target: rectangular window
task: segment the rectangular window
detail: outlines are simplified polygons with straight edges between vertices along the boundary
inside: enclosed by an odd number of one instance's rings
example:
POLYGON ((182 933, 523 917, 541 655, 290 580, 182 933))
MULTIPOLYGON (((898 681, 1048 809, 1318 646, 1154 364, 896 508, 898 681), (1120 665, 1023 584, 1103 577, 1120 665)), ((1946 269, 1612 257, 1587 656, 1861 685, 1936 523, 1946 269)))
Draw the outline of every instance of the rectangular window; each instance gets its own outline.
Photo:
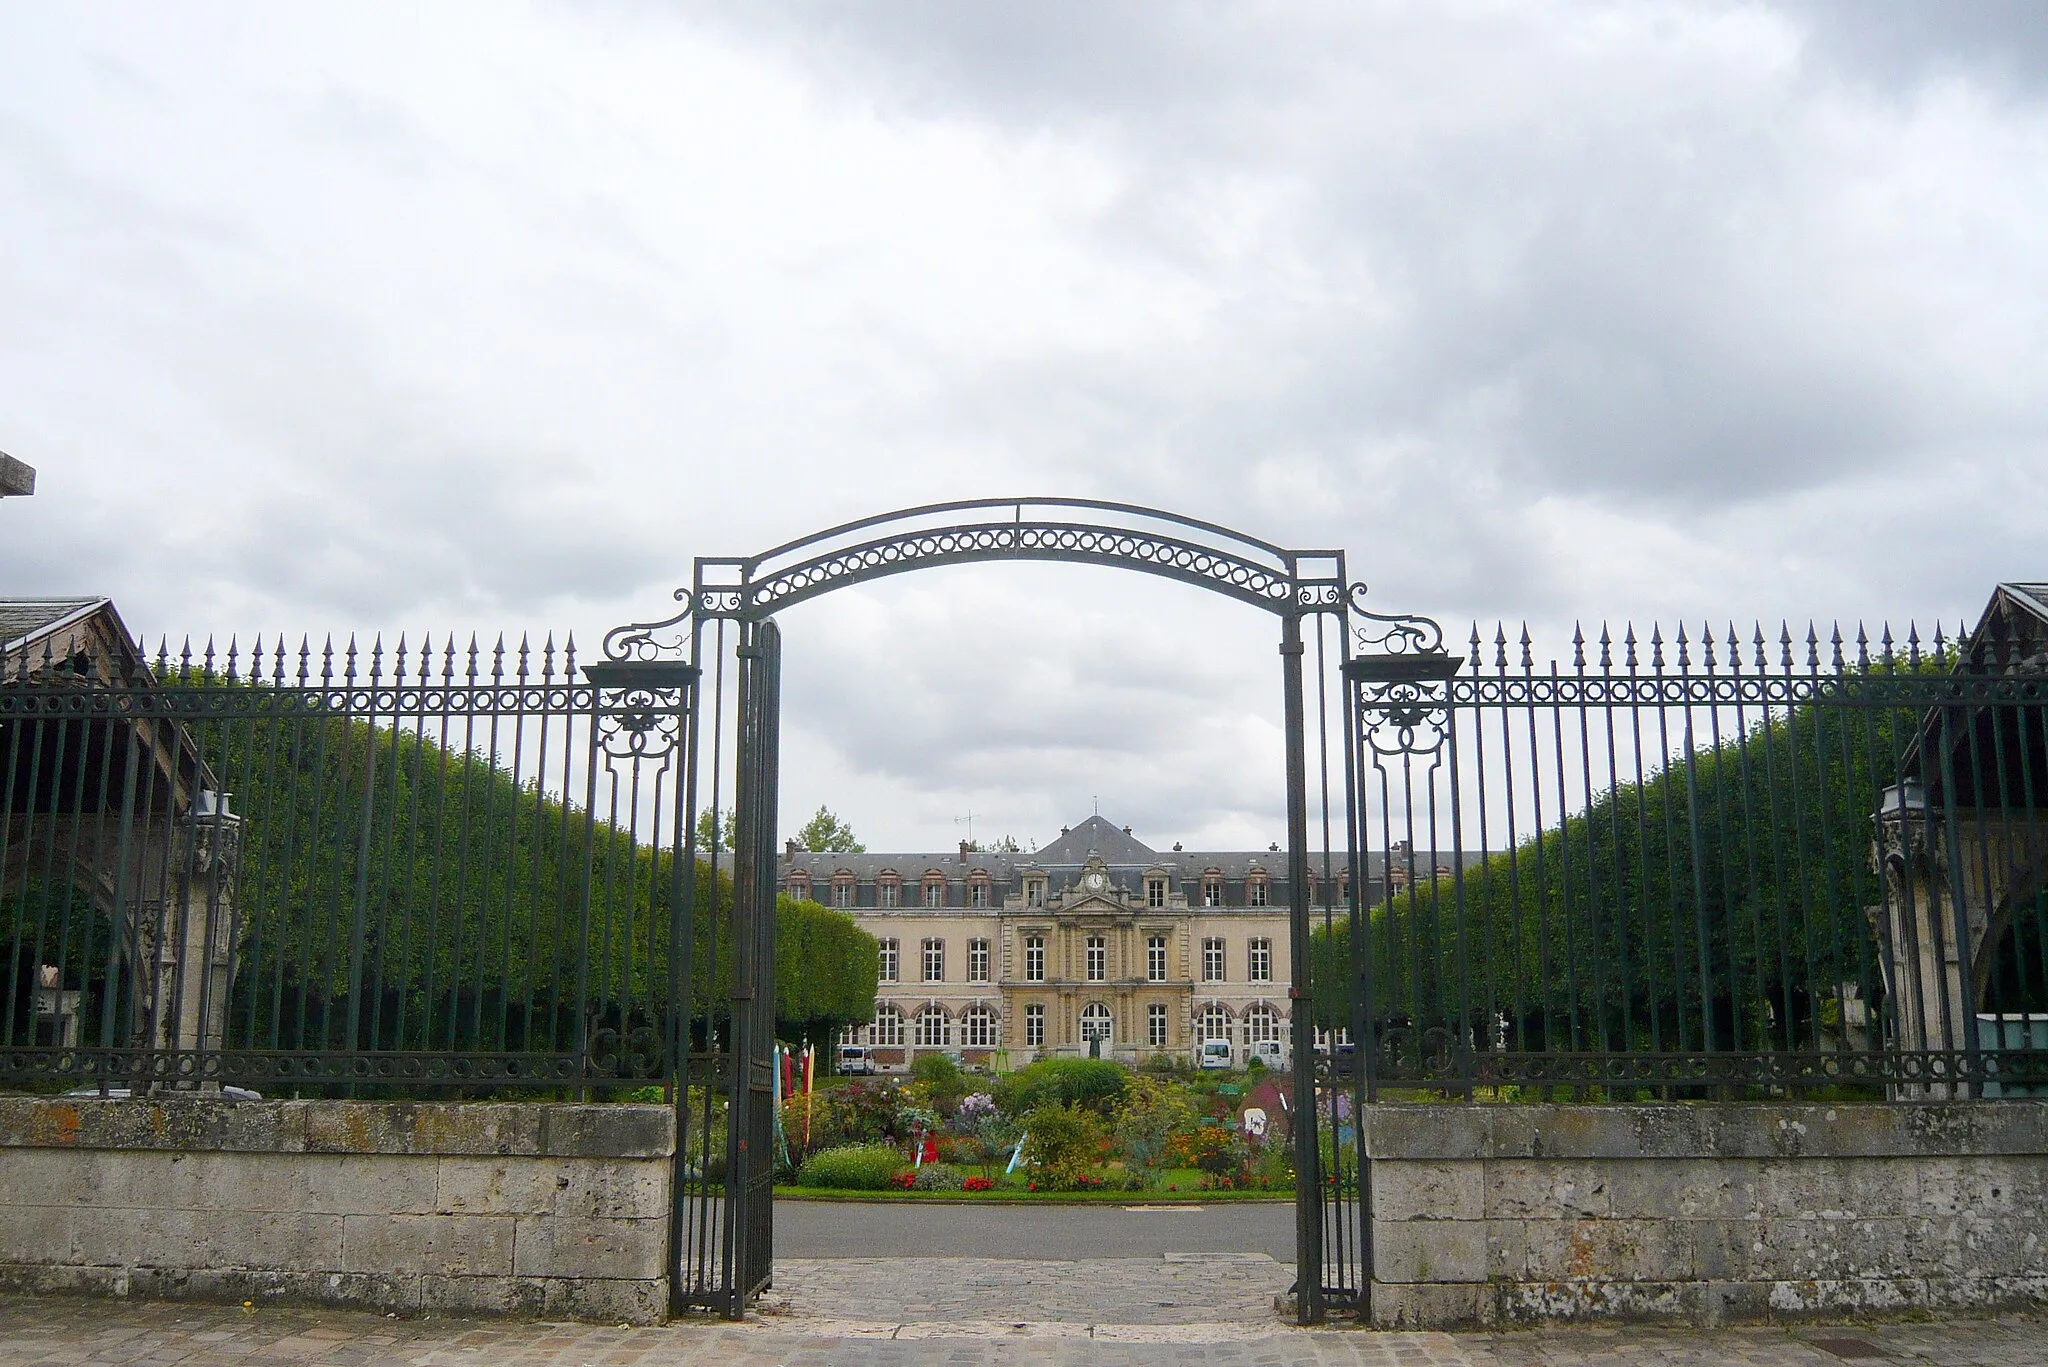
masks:
POLYGON ((1029 936, 1024 940, 1025 981, 1040 982, 1045 981, 1045 942, 1043 936, 1029 936))
POLYGON ((884 938, 879 941, 879 981, 891 983, 898 981, 899 973, 899 941, 894 938, 884 938))
POLYGON ((923 941, 922 950, 923 980, 929 982, 944 981, 944 942, 940 939, 932 938, 923 941))
POLYGON ((1261 907, 1267 905, 1267 885, 1264 879, 1260 878, 1248 881, 1246 889, 1246 899, 1248 906, 1261 907))
POLYGON ((1168 1008, 1163 1004, 1156 1003, 1149 1006, 1147 1012, 1147 1036, 1149 1045, 1156 1048, 1163 1047, 1168 1043, 1168 1008))
POLYGON ((1046 895, 1046 882, 1042 879, 1032 879, 1027 881, 1026 888, 1026 897, 1027 905, 1034 907, 1044 906, 1046 895))
POLYGON ((1248 941, 1247 980, 1258 982, 1270 981, 1272 977, 1272 941, 1265 938, 1255 938, 1248 941))
POLYGON ((945 885, 943 881, 934 880, 924 884, 923 890, 924 894, 923 903, 926 907, 941 907, 945 905, 945 885))
POLYGON ((1091 936, 1086 939, 1086 976, 1088 981, 1103 981, 1106 977, 1106 942, 1103 937, 1091 936))
POLYGON ((1147 939, 1147 979, 1153 982, 1164 982, 1167 977, 1167 941, 1164 935, 1152 935, 1147 939))
POLYGON ((1205 877, 1203 883, 1203 905, 1209 907, 1217 907, 1223 905, 1223 885, 1221 877, 1205 877))
POLYGON ((989 885, 984 882, 976 882, 970 886, 970 905, 977 908, 986 908, 989 904, 989 885))
POLYGON ((968 940, 967 953, 967 978, 969 982, 984 983, 990 981, 990 942, 982 937, 968 940))
POLYGON ((850 907, 854 905, 854 885, 849 882, 836 882, 832 888, 832 905, 836 907, 850 907))
POLYGON ((1043 1046, 1045 1039, 1045 1006, 1038 1004, 1032 1004, 1025 1007, 1025 1045, 1030 1048, 1043 1046))
POLYGON ((878 907, 893 908, 899 906, 900 885, 893 882, 878 884, 876 891, 878 907))
POLYGON ((874 1040, 876 1045, 886 1047, 900 1047, 903 1043, 903 1019, 898 1009, 888 1004, 878 1008, 874 1024, 874 1040))
POLYGON ((1204 982, 1214 982, 1223 981, 1225 977, 1225 958, 1224 941, 1220 938, 1208 938, 1203 941, 1202 954, 1202 976, 1204 982))
POLYGON ((1167 893, 1167 884, 1165 878, 1147 878, 1146 887, 1147 905, 1151 907, 1161 907, 1165 905, 1167 893))

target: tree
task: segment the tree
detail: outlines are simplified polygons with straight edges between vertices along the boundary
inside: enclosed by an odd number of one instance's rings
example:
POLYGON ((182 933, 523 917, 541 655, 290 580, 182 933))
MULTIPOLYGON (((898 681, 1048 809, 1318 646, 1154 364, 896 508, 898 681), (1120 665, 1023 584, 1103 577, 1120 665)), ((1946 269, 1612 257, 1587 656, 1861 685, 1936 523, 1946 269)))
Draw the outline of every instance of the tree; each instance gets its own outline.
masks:
MULTIPOLYGON (((1760 1050, 1813 1048, 1848 984, 1868 1003, 1883 993, 1877 940, 1865 911, 1884 895, 1870 864, 1870 815, 1885 784, 1893 782, 1927 707, 1899 681, 1849 678, 1841 691, 1679 753, 1666 768, 1597 793, 1584 811, 1450 876, 1421 881, 1368 908, 1373 1028, 1413 1026, 1412 1046, 1428 1050, 1432 1031, 1520 1050, 1760 1050)), ((1348 926, 1340 924, 1314 938, 1310 973, 1315 1014, 1322 1025, 1345 1025, 1352 987, 1348 926)))
POLYGON ((807 851, 826 852, 863 853, 866 847, 859 842, 850 826, 840 820, 822 804, 811 819, 797 831, 795 838, 799 846, 807 851))
POLYGON ((711 853, 728 852, 734 848, 733 837, 736 820, 736 810, 728 807, 721 815, 715 807, 708 807, 698 815, 696 827, 697 849, 711 853))

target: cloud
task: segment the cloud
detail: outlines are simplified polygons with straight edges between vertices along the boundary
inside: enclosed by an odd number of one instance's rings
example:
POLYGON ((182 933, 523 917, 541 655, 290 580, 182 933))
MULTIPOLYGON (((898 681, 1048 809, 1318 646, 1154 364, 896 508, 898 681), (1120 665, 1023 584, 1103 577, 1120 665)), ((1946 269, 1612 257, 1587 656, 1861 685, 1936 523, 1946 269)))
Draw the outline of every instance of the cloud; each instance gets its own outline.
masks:
MULTIPOLYGON (((40 493, 0 509, 0 584, 15 592, 108 590, 149 630, 576 628, 663 615, 696 554, 744 554, 852 516, 951 497, 1045 490, 1162 505, 1294 545, 1344 546, 1378 603, 1463 623, 1504 617, 1561 641, 1580 618, 1962 615, 1999 579, 2036 575, 2039 460, 2048 422, 2048 129, 2041 30, 2026 6, 1332 4, 1239 5, 620 7, 33 10, 10 16, 0 88, 0 446, 40 467, 40 493)), ((886 841, 939 844, 968 806, 1043 838, 1092 794, 1145 830, 1250 842, 1277 828, 1277 709, 1264 619, 1127 576, 1030 571, 924 575, 791 613, 789 810, 828 802, 886 841)))

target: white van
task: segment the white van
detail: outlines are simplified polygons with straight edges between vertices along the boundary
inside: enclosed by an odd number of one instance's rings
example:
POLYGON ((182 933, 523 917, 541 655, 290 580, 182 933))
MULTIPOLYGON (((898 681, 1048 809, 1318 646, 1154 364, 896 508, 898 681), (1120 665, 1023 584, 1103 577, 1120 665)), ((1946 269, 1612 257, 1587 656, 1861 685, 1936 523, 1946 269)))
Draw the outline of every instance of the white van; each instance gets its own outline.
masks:
POLYGON ((841 1045, 837 1054, 837 1073, 842 1076, 871 1076, 877 1073, 877 1064, 872 1050, 869 1046, 841 1045))
POLYGON ((1253 1042, 1248 1048, 1248 1062, 1256 1062, 1268 1069, 1278 1070, 1285 1066, 1286 1058, 1283 1043, 1277 1040, 1263 1040, 1253 1042))
POLYGON ((1204 1042, 1201 1047, 1199 1066, 1203 1070, 1216 1069, 1229 1070, 1232 1066, 1232 1052, 1230 1043, 1226 1040, 1212 1039, 1204 1042))

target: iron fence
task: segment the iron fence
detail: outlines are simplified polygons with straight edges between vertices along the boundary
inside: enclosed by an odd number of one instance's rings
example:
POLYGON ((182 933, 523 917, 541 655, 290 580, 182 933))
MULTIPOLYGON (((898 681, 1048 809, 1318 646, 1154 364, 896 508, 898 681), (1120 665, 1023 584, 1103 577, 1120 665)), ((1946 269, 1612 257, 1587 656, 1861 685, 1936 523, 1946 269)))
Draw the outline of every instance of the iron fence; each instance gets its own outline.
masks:
POLYGON ((2039 650, 2008 638, 1777 631, 1576 633, 1567 659, 1540 661, 1526 632, 1473 633, 1462 656, 1435 650, 1434 627, 1417 619, 1380 628, 1345 671, 1353 691, 1356 847, 1352 917, 1318 934, 1312 978, 1319 1022, 1347 1033, 1330 1070, 1358 1074, 1360 1102, 1393 1093, 1612 1100, 1803 1093, 1902 1100, 2048 1094, 2048 669, 2039 650))
POLYGON ((701 916, 687 941, 688 908, 730 906, 714 874, 683 875, 678 749, 692 694, 687 670, 650 673, 616 661, 579 665, 574 644, 440 639, 394 646, 275 641, 249 649, 159 651, 153 663, 20 653, 0 683, 0 1082, 56 1088, 239 1085, 275 1093, 377 1095, 547 1089, 605 1093, 664 1084, 683 1036, 706 1048, 716 1022, 678 1016, 691 972, 708 985, 728 955, 717 915, 701 916))

